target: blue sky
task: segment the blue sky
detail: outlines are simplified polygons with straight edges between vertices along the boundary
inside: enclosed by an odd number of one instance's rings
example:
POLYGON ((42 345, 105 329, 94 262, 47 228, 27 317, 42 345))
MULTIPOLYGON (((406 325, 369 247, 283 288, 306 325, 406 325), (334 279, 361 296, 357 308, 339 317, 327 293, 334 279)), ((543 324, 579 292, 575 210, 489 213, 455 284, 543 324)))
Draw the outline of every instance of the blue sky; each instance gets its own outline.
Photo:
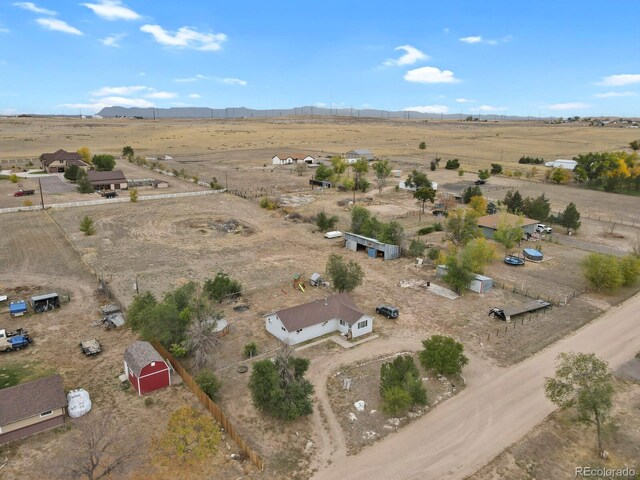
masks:
POLYGON ((176 106, 283 108, 306 105, 397 110, 411 109, 426 112, 549 116, 640 115, 640 0, 560 1, 348 1, 194 1, 88 0, 84 2, 41 0, 34 2, 0 2, 0 114, 27 113, 94 113, 106 105, 171 107, 176 106))

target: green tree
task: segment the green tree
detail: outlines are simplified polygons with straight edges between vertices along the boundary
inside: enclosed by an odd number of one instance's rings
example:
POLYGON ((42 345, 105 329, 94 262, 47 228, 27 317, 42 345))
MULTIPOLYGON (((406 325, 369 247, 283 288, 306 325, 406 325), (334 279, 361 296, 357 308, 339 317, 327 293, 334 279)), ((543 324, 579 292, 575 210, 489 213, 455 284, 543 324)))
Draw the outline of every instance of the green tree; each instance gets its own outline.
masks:
POLYGON ((471 196, 469 203, 469 207, 479 216, 484 216, 487 212, 487 201, 484 197, 480 196, 471 196))
POLYGON ((218 392, 221 386, 221 382, 213 372, 203 370, 194 378, 197 384, 202 390, 210 399, 215 401, 218 392))
POLYGON ((204 290, 211 299, 220 303, 226 299, 231 299, 239 297, 242 293, 242 284, 238 281, 232 278, 226 273, 221 271, 217 273, 213 280, 207 279, 204 283, 204 290))
POLYGON ((116 163, 115 159, 112 155, 106 154, 102 154, 98 155, 93 155, 93 163, 98 171, 112 171, 116 163))
POLYGON ((572 201, 560 215, 559 222, 562 226, 566 227, 568 234, 571 230, 576 231, 580 228, 581 224, 580 219, 580 214, 577 209, 574 203, 572 201))
POLYGON ((548 219, 550 212, 550 203, 544 193, 534 199, 527 197, 523 200, 522 212, 525 216, 543 222, 548 219))
POLYGON ((436 191, 432 188, 430 184, 419 188, 413 193, 413 197, 417 200, 421 202, 421 213, 424 213, 424 210, 426 201, 433 203, 436 197, 436 191))
POLYGON ((561 168, 553 168, 551 172, 550 177, 551 181, 557 184, 568 184, 571 178, 571 173, 567 169, 561 168))
POLYGON ((422 241, 418 239, 413 239, 410 244, 409 249, 409 255, 412 257, 422 257, 424 253, 426 248, 426 244, 422 241))
POLYGON ((351 213, 351 231, 355 234, 362 234, 367 228, 368 223, 370 222, 371 216, 369 212, 366 208, 358 206, 353 206, 351 213))
POLYGON ((477 214, 472 211, 459 208, 449 213, 445 225, 445 237, 456 246, 463 246, 478 235, 477 214))
POLYGON ((185 465, 194 465, 210 457, 216 452, 221 438, 221 434, 216 422, 212 421, 209 416, 200 412, 192 407, 186 406, 178 409, 170 416, 166 431, 155 443, 154 447, 162 462, 175 462, 176 460, 185 465))
POLYGON ((139 331, 146 318, 148 311, 158 303, 156 297, 149 291, 147 291, 142 294, 136 295, 127 310, 127 323, 133 331, 139 331))
POLYGON ((490 178, 491 174, 488 169, 483 169, 485 170, 479 170, 478 174, 478 178, 485 181, 490 178))
POLYGON ((483 195, 482 191, 479 186, 472 186, 474 187, 469 187, 463 191, 462 198, 464 204, 468 204, 470 201, 472 197, 476 197, 477 196, 482 197, 483 195))
POLYGON ((81 193, 92 193, 95 191, 94 188, 89 181, 87 173, 83 169, 79 169, 77 175, 77 191, 81 193))
POLYGON ((71 182, 76 182, 78 178, 79 167, 76 165, 70 165, 65 169, 64 178, 70 181, 71 182))
POLYGON ((481 274, 484 273, 484 267, 492 261, 495 256, 495 249, 493 245, 489 243, 483 236, 470 240, 461 252, 461 258, 464 265, 472 272, 481 274))
POLYGON ((462 294, 464 290, 475 277, 475 275, 468 264, 464 261, 461 252, 451 252, 446 258, 445 264, 447 268, 447 272, 443 278, 458 294, 462 294))
POLYGON ((135 156, 135 154, 134 149, 130 146, 126 145, 128 146, 123 147, 122 152, 122 156, 127 159, 130 163, 132 163, 135 156))
POLYGON ((312 402, 313 386, 304 376, 309 366, 309 359, 291 357, 291 347, 285 346, 278 353, 273 361, 267 360, 255 362, 249 382, 249 386, 254 406, 265 413, 286 420, 294 420, 299 417, 311 414, 313 410, 312 402))
POLYGON ((358 263, 352 260, 346 261, 340 256, 336 254, 331 254, 327 262, 326 269, 327 276, 331 278, 334 289, 341 293, 353 291, 357 286, 361 285, 364 278, 364 272, 358 263))
POLYGON ((380 372, 380 383, 379 390, 384 402, 385 392, 395 388, 400 388, 409 394, 411 401, 410 406, 413 404, 424 405, 428 402, 425 388, 420 379, 420 375, 413 359, 410 355, 397 356, 393 361, 383 363, 380 372))
POLYGON ((425 173, 419 171, 414 169, 408 176, 405 182, 406 186, 410 187, 414 187, 417 189, 424 187, 432 187, 431 182, 425 173))
POLYGON ((425 141, 421 141, 423 142, 420 142, 419 147, 420 150, 426 150, 427 146, 425 141))
POLYGON ((634 151, 636 151, 640 150, 640 141, 638 140, 634 140, 629 143, 630 148, 634 151))
POLYGON ((319 165, 316 169, 314 177, 315 180, 322 181, 328 181, 332 178, 334 173, 332 169, 324 165, 319 165))
POLYGON ((250 342, 244 346, 244 353, 245 357, 250 358, 254 357, 258 352, 258 348, 256 343, 254 342, 250 342))
POLYGON ((460 163, 458 159, 451 159, 446 162, 445 169, 452 170, 458 169, 460 167, 460 163))
POLYGON ((620 266, 617 258, 613 256, 596 253, 591 253, 586 257, 582 263, 582 268, 584 276, 591 286, 597 291, 613 291, 622 285, 624 279, 620 270, 620 266))
POLYGON ((383 226, 382 230, 380 234, 377 238, 381 242, 393 245, 401 245, 404 237, 404 229, 399 223, 395 221, 391 221, 383 226))
POLYGON ((608 420, 611 411, 614 391, 612 380, 612 375, 607 363, 592 353, 560 353, 556 367, 555 377, 545 379, 545 396, 562 409, 575 408, 578 422, 592 425, 596 428, 598 447, 601 456, 603 456, 602 431, 608 420))
POLYGON ((387 183, 387 181, 391 174, 392 168, 390 164, 388 159, 384 159, 374 163, 373 170, 375 174, 376 181, 378 188, 380 196, 381 195, 382 189, 387 183))
POLYGON ((315 219, 315 223, 318 228, 323 232, 328 232, 326 231, 334 230, 339 219, 336 215, 329 217, 323 210, 316 215, 315 219))
POLYGON ((433 335, 428 339, 422 341, 423 348, 418 355, 421 363, 425 369, 433 370, 437 373, 443 375, 451 375, 460 374, 464 366, 468 364, 468 359, 464 354, 464 348, 461 343, 450 337, 438 335, 433 335))
POLYGON ((521 241, 523 233, 522 226, 524 222, 523 216, 519 215, 515 223, 511 223, 505 211, 498 218, 496 230, 493 235, 493 240, 503 245, 506 252, 510 251, 513 247, 521 241))
POLYGON ((368 172, 369 167, 368 160, 362 158, 358 158, 352 167, 355 183, 354 189, 362 189, 362 183, 364 175, 368 172))
POLYGON ((348 166, 348 165, 345 161, 341 156, 336 156, 332 157, 330 161, 331 161, 333 171, 337 177, 338 176, 344 174, 348 166))
POLYGON ((386 415, 397 416, 406 412, 411 406, 413 402, 410 393, 398 386, 392 387, 382 392, 382 400, 383 398, 382 407, 383 411, 386 415))
POLYGON ((94 223, 92 218, 88 216, 84 216, 81 220, 80 225, 80 229, 85 235, 90 236, 94 234, 95 234, 95 232, 94 223))
POLYGON ((490 173, 493 175, 497 175, 501 174, 503 169, 501 164, 492 163, 490 173))
POLYGON ((507 208, 507 213, 518 214, 523 213, 524 201, 519 191, 513 191, 509 190, 502 201, 507 208))

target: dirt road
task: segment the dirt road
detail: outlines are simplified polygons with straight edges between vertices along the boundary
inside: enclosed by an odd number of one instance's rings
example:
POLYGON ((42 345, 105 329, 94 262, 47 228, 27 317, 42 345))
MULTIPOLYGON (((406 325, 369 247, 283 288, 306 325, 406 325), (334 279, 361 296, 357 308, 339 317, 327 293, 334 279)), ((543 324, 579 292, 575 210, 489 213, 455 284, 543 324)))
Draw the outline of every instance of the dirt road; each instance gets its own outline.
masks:
POLYGON ((480 468, 510 444, 518 440, 553 411, 554 407, 543 395, 544 376, 553 376, 556 355, 565 351, 595 352, 600 357, 607 360, 614 369, 635 355, 640 345, 640 325, 637 312, 640 308, 640 294, 624 303, 610 310, 599 319, 533 357, 513 367, 486 383, 470 383, 469 387, 428 415, 408 426, 400 432, 376 444, 353 457, 337 457, 330 468, 320 471, 313 478, 319 480, 340 478, 344 480, 367 479, 460 479, 480 468))

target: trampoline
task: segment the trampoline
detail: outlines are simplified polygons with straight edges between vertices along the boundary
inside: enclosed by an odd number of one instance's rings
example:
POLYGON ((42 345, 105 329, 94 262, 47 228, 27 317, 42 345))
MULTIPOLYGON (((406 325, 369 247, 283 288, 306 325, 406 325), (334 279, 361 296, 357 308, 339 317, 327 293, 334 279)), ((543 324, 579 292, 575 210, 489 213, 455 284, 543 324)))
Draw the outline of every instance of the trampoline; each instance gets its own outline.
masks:
POLYGON ((525 259, 516 255, 508 255, 504 257, 504 262, 509 265, 514 266, 520 266, 524 265, 525 261, 525 259))
POLYGON ((543 253, 535 249, 529 248, 524 248, 523 252, 525 259, 530 261, 537 262, 541 262, 543 259, 543 253))

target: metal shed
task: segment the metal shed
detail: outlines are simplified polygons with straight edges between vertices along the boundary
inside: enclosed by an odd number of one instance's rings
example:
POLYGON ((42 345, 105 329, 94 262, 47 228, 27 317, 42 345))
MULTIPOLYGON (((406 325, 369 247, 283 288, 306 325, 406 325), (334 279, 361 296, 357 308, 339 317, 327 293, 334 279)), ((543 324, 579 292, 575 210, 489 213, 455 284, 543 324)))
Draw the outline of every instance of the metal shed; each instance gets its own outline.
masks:
POLYGON ((380 256, 385 260, 390 260, 398 258, 400 255, 400 247, 396 245, 393 245, 380 242, 378 240, 351 233, 345 232, 344 235, 346 241, 345 244, 345 248, 353 251, 366 250, 369 257, 376 258, 380 256))
MULTIPOLYGON (((492 278, 484 276, 479 274, 475 274, 474 279, 467 285, 467 289, 481 294, 488 293, 492 289, 493 283, 492 278)), ((436 269, 436 276, 440 278, 444 277, 447 273, 447 265, 438 265, 436 269)))

